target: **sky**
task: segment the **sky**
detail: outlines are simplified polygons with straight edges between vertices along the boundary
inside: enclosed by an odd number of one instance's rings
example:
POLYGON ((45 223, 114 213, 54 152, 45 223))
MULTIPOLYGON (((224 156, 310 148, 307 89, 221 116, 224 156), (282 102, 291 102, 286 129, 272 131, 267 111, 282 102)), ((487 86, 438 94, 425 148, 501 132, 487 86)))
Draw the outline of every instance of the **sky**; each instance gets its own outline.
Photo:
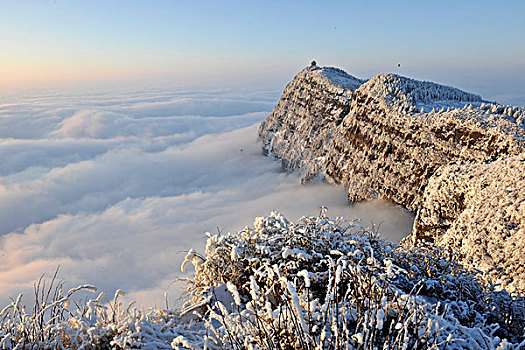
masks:
POLYGON ((521 105, 525 104, 525 3, 521 1, 301 1, 129 1, 1 0, 0 20, 0 90, 11 94, 21 88, 46 88, 58 86, 261 86, 279 89, 314 58, 321 65, 337 66, 358 77, 367 78, 379 73, 390 72, 451 85, 481 94, 486 99, 521 105))

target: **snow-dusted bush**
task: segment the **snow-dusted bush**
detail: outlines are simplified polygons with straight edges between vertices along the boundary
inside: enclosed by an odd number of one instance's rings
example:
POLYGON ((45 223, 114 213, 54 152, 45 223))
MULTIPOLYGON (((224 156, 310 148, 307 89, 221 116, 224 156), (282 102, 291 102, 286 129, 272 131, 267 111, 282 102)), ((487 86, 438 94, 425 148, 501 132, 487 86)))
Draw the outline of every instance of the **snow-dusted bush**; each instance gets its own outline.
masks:
POLYGON ((517 348, 509 342, 523 342, 525 304, 523 298, 503 292, 495 292, 491 286, 481 284, 473 273, 464 270, 455 260, 454 254, 433 246, 406 248, 385 242, 355 222, 350 223, 339 218, 331 220, 322 213, 317 217, 305 217, 298 223, 291 223, 278 213, 255 220, 254 228, 247 228, 235 234, 209 235, 205 257, 189 252, 186 263, 192 261, 196 268, 193 284, 190 289, 193 305, 208 305, 207 324, 210 331, 206 344, 231 349, 350 349, 435 348, 468 349, 517 348))
POLYGON ((181 345, 191 345, 196 349, 202 348, 205 331, 201 323, 189 322, 181 322, 179 313, 169 310, 153 309, 142 311, 134 307, 132 303, 124 308, 120 300, 123 292, 118 290, 111 301, 104 300, 103 292, 93 299, 83 299, 76 295, 80 292, 95 293, 97 288, 87 285, 78 287, 65 292, 61 283, 56 283, 54 277, 47 287, 45 278, 35 284, 35 302, 32 308, 28 308, 22 304, 22 294, 0 312, 0 349, 128 349, 132 348, 171 349, 188 348, 181 345))

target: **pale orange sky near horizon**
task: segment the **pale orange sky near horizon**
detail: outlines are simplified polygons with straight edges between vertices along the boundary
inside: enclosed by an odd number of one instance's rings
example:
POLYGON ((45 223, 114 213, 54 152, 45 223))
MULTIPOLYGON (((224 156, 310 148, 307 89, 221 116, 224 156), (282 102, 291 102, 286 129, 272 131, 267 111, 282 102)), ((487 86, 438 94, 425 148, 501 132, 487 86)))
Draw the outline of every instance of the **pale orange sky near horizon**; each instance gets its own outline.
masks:
POLYGON ((276 64, 277 60, 248 60, 242 57, 215 59, 211 57, 182 56, 174 57, 166 54, 166 57, 140 54, 128 58, 119 56, 103 59, 97 58, 53 57, 6 57, 5 53, 0 59, 0 90, 4 91, 51 87, 56 88, 79 85, 88 85, 123 84, 145 82, 152 85, 166 83, 182 86, 245 84, 252 82, 263 82, 267 85, 275 85, 290 78, 290 74, 302 69, 302 63, 296 64, 291 60, 281 60, 280 65, 276 64))

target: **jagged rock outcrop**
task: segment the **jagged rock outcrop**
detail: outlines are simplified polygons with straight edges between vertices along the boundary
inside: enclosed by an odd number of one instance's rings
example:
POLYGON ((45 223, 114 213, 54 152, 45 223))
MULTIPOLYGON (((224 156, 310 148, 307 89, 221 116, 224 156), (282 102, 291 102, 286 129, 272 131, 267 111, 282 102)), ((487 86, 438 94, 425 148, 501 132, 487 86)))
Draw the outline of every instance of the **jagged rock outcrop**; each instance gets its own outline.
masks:
POLYGON ((259 134, 263 142, 263 152, 282 160, 283 168, 290 170, 300 169, 305 175, 305 179, 322 172, 325 164, 325 156, 329 151, 334 132, 343 119, 349 112, 353 92, 365 81, 351 76, 338 68, 320 68, 313 65, 302 70, 286 87, 281 98, 268 118, 263 121, 259 129, 259 134))
POLYGON ((353 77, 335 68, 310 68, 303 70, 289 83, 271 115, 261 125, 259 131, 265 153, 282 160, 283 167, 289 170, 301 169, 306 179, 318 174, 324 175, 328 181, 344 185, 349 189, 349 198, 354 201, 380 197, 392 200, 410 209, 418 209, 427 180, 439 167, 454 161, 482 160, 488 157, 517 154, 525 147, 522 141, 523 128, 519 127, 514 116, 520 109, 483 104, 479 96, 463 92, 457 89, 428 82, 421 82, 391 74, 383 74, 376 76, 367 82, 353 77))
POLYGON ((418 213, 418 217, 414 225, 414 232, 410 239, 414 242, 420 239, 433 240, 439 245, 448 247, 459 253, 464 254, 463 262, 467 267, 479 269, 487 274, 488 279, 501 284, 511 290, 525 291, 525 152, 517 156, 507 157, 492 161, 448 165, 440 169, 431 177, 424 194, 424 200, 418 213))
MULTIPOLYGON (((281 160, 285 169, 302 171, 304 181, 319 174, 329 182, 346 186, 351 202, 379 197, 396 202, 411 210, 426 209, 417 217, 411 241, 428 240, 443 244, 454 239, 445 236, 465 208, 454 203, 445 193, 441 199, 444 207, 457 205, 453 215, 446 211, 431 213, 437 199, 427 191, 429 181, 447 181, 437 170, 455 162, 469 164, 473 169, 503 157, 517 156, 525 150, 525 113, 523 108, 506 106, 484 102, 479 95, 470 94, 454 88, 429 82, 423 82, 392 74, 380 74, 367 81, 355 78, 338 69, 309 67, 300 72, 288 85, 271 115, 261 125, 259 131, 265 152, 281 160)), ((489 269, 503 268, 500 261, 494 261, 489 269)), ((512 270, 509 276, 518 273, 512 270)))
POLYGON ((439 167, 454 161, 466 161, 481 160, 488 157, 519 153, 524 147, 517 137, 523 131, 511 122, 483 107, 472 107, 471 103, 481 105, 481 98, 455 89, 426 82, 420 82, 391 74, 381 74, 373 78, 355 91, 350 111, 341 124, 326 163, 326 177, 349 188, 349 199, 354 201, 380 197, 394 201, 410 209, 418 209, 428 180, 439 167), (484 116, 495 119, 487 123, 484 116), (458 105, 464 106, 468 102, 466 107, 449 109, 458 105), (422 111, 425 106, 428 112, 422 111))

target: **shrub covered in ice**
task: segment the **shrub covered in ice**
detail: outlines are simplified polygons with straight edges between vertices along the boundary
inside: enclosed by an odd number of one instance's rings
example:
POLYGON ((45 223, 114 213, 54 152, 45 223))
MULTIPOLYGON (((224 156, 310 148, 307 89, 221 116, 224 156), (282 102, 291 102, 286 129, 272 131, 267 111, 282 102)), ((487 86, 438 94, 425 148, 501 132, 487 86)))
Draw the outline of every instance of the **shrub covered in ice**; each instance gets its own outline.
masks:
POLYGON ((462 106, 466 103, 481 103, 482 99, 479 95, 471 94, 450 86, 442 85, 427 81, 420 81, 390 73, 384 73, 375 76, 361 87, 362 92, 383 98, 392 102, 404 102, 409 107, 427 107, 437 102, 442 102, 443 106, 462 106))
POLYGON ((254 228, 247 228, 235 234, 209 235, 205 257, 196 267, 194 282, 190 289, 193 304, 208 304, 207 325, 209 329, 208 345, 232 349, 351 349, 434 348, 471 349, 514 348, 513 343, 523 341, 525 322, 525 304, 522 297, 494 291, 490 285, 484 285, 477 280, 476 275, 463 269, 456 261, 453 253, 431 245, 407 248, 385 242, 356 222, 348 222, 339 218, 331 220, 322 213, 317 217, 305 217, 298 223, 290 222, 280 214, 273 212, 270 216, 255 219, 254 228), (225 299, 224 286, 232 293, 225 299))
POLYGON ((121 297, 125 294, 118 289, 111 301, 105 299, 103 293, 99 293, 95 298, 82 299, 77 293, 96 293, 96 288, 87 285, 74 288, 66 292, 61 283, 57 284, 54 278, 47 284, 43 278, 35 286, 36 301, 31 307, 23 306, 21 295, 0 312, 0 349, 128 349, 132 348, 171 349, 202 349, 205 332, 202 323, 188 322, 181 322, 180 314, 174 311, 165 309, 152 309, 143 311, 136 308, 133 302, 126 307, 122 305, 121 297))

